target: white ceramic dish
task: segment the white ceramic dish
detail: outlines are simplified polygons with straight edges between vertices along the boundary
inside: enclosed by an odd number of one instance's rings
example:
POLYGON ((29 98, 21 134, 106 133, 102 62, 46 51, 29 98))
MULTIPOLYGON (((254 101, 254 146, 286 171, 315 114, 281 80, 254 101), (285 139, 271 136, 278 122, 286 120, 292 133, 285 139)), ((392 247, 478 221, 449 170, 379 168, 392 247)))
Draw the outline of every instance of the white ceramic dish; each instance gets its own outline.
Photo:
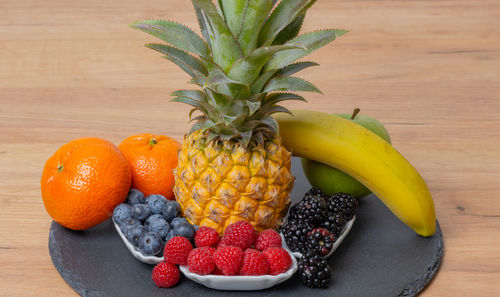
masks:
MULTIPOLYGON (((343 229, 341 234, 337 240, 335 242, 332 249, 325 257, 326 258, 330 257, 342 242, 346 236, 350 231, 352 227, 356 217, 354 215, 353 218, 347 222, 343 229)), ((287 245, 284 237, 282 233, 280 233, 282 240, 284 248, 288 250, 293 256, 300 259, 303 255, 299 252, 293 252, 289 249, 287 245)))
MULTIPOLYGON (((287 272, 274 276, 270 275, 256 276, 235 276, 213 275, 200 275, 190 272, 187 266, 183 265, 179 267, 181 272, 189 279, 210 288, 220 290, 259 290, 266 289, 285 281, 291 277, 297 271, 297 262, 292 252, 287 249, 292 259, 292 265, 287 272)), ((150 256, 145 256, 135 247, 130 243, 121 231, 119 226, 113 222, 116 230, 126 246, 135 258, 144 263, 154 265, 163 261, 164 257, 150 256)))
POLYGON ((128 249, 132 253, 135 258, 144 263, 154 265, 163 262, 164 258, 163 257, 153 256, 146 256, 141 253, 138 249, 129 242, 125 236, 121 231, 120 227, 113 221, 116 230, 128 249))
POLYGON ((287 251, 290 253, 292 261, 292 265, 288 271, 275 276, 271 275, 253 276, 235 276, 213 275, 200 275, 190 272, 187 266, 180 266, 180 270, 188 279, 212 289, 223 290, 237 290, 241 291, 260 290, 267 289, 285 281, 291 277, 296 271, 298 267, 297 265, 297 261, 290 251, 287 251))

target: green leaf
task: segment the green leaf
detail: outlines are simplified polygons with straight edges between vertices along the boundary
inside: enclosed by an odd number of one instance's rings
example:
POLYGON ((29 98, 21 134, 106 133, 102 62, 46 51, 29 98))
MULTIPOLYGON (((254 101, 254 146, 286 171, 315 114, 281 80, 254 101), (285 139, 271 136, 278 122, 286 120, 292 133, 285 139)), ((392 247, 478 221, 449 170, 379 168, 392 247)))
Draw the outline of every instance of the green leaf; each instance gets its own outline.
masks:
POLYGON ((207 30, 211 43, 213 60, 226 71, 228 71, 232 64, 237 60, 242 57, 242 51, 229 28, 217 11, 213 3, 209 0, 192 0, 194 5, 198 8, 202 10, 202 16, 207 26, 207 30))
POLYGON ((291 115, 294 115, 286 108, 281 106, 277 106, 277 105, 272 107, 268 110, 268 114, 272 114, 281 112, 283 113, 287 113, 291 115))
POLYGON ((229 71, 228 76, 234 79, 242 82, 249 85, 253 82, 258 78, 263 66, 268 62, 275 53, 285 50, 291 49, 292 47, 285 45, 278 45, 276 46, 261 47, 255 50, 247 57, 236 61, 229 71))
POLYGON ((294 77, 276 77, 271 79, 264 88, 264 92, 279 91, 297 91, 314 92, 321 93, 321 91, 312 84, 300 78, 294 77))
POLYGON ((278 70, 271 70, 260 75, 257 79, 251 86, 250 88, 252 93, 256 93, 261 92, 265 84, 274 76, 277 71, 278 70))
POLYGON ((238 36, 241 30, 245 14, 248 4, 249 0, 219 0, 219 5, 223 12, 226 22, 234 36, 238 36))
POLYGON ((229 78, 223 70, 219 68, 216 68, 212 71, 211 71, 204 85, 204 87, 212 90, 226 95, 235 98, 246 98, 250 94, 250 90, 249 86, 233 79, 229 78))
POLYGON ((249 116, 250 116, 256 112, 260 107, 261 106, 261 102, 259 101, 253 102, 249 101, 246 101, 247 107, 248 105, 249 112, 249 116))
POLYGON ((298 95, 291 93, 271 93, 273 94, 269 94, 263 102, 264 104, 269 105, 274 105, 280 102, 290 100, 294 100, 307 102, 305 98, 299 95, 298 95))
POLYGON ((329 29, 325 30, 320 30, 304 34, 293 39, 286 43, 287 44, 297 45, 306 49, 292 49, 283 51, 274 55, 268 64, 264 68, 265 72, 274 69, 280 69, 320 48, 334 40, 347 32, 346 30, 329 29))
POLYGON ((256 48, 257 42, 259 36, 258 32, 259 32, 272 9, 273 5, 273 0, 254 0, 249 2, 242 24, 242 26, 239 35, 237 35, 237 40, 240 45, 245 57, 252 51, 256 48))
POLYGON ((201 9, 200 9, 192 2, 197 18, 200 29, 202 33, 202 35, 209 47, 211 47, 211 42, 210 37, 208 31, 207 25, 203 16, 201 9))
POLYGON ((265 45, 271 45, 279 33, 284 29, 298 17, 306 12, 317 0, 282 0, 274 10, 270 16, 265 23, 259 35, 258 43, 259 47, 265 45))
POLYGON ((191 128, 189 132, 189 134, 193 134, 192 133, 199 130, 203 128, 204 124, 204 122, 202 121, 198 121, 200 122, 196 122, 191 128))
MULTIPOLYGON (((203 113, 208 115, 209 114, 209 110, 211 107, 191 98, 185 97, 174 97, 176 98, 172 98, 170 101, 174 102, 178 102, 187 104, 199 110, 203 113)), ((216 110, 212 110, 212 112, 214 111, 216 110)))
POLYGON ((207 100, 206 94, 204 92, 197 90, 178 90, 171 93, 171 96, 184 97, 192 98, 193 99, 202 102, 206 102, 207 100))
POLYGON ((320 65, 314 62, 298 62, 289 65, 285 67, 278 71, 277 75, 282 76, 289 76, 309 67, 315 66, 319 66, 320 65))
POLYGON ((183 51, 173 47, 165 45, 152 43, 150 44, 146 44, 145 46, 152 49, 162 53, 166 55, 165 57, 176 64, 182 69, 194 78, 194 77, 208 75, 208 72, 205 68, 201 60, 183 51))
POLYGON ((286 27, 277 35, 273 43, 274 45, 279 44, 283 44, 292 39, 296 37, 299 33, 304 21, 305 17, 305 13, 298 17, 286 27))
POLYGON ((159 38, 164 41, 184 51, 191 52, 191 53, 206 57, 210 56, 210 51, 203 39, 186 26, 174 22, 162 20, 145 20, 130 24, 131 27, 135 28, 159 38))
POLYGON ((280 132, 279 131, 279 126, 276 120, 271 116, 267 115, 261 119, 261 122, 268 126, 276 133, 280 132))

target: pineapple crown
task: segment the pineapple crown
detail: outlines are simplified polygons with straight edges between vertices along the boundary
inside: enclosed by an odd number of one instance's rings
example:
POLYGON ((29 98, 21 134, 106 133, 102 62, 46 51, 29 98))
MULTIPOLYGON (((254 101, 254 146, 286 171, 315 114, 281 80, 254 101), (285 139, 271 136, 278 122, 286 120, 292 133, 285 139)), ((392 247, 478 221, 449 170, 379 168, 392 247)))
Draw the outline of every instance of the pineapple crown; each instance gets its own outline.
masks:
POLYGON ((189 115, 192 121, 196 121, 189 133, 199 130, 206 135, 207 141, 232 141, 246 147, 263 143, 278 133, 278 124, 271 115, 278 112, 290 113, 289 110, 277 104, 287 100, 306 100, 292 91, 320 92, 313 84, 292 75, 303 69, 319 65, 313 62, 295 62, 332 41, 337 37, 346 34, 346 30, 331 29, 321 30, 299 35, 307 11, 317 0, 281 0, 278 5, 277 0, 218 0, 218 6, 214 5, 211 0, 192 0, 203 38, 187 27, 172 21, 158 20, 148 20, 131 23, 132 27, 150 34, 164 41, 169 45, 150 43, 144 45, 165 55, 163 57, 173 62, 192 77, 191 83, 199 86, 202 90, 180 90, 172 93, 172 101, 185 103, 193 107, 189 115), (192 117, 198 111, 199 115, 192 117))

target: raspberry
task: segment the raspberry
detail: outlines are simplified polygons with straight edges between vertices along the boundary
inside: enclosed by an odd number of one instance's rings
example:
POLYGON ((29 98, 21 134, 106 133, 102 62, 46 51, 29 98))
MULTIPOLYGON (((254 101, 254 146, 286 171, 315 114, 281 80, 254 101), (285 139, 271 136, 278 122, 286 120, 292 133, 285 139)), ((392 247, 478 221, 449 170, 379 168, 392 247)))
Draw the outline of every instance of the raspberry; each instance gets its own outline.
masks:
POLYGON ((239 247, 231 246, 226 246, 224 247, 218 248, 215 252, 213 256, 214 261, 218 268, 222 271, 224 275, 236 275, 239 271, 242 264, 243 256, 243 251, 239 247))
POLYGON ((173 264, 165 262, 161 262, 154 267, 152 274, 152 278, 156 285, 159 287, 167 288, 175 286, 179 282, 180 276, 179 270, 177 266, 173 264))
POLYGON ((224 235, 222 238, 222 240, 226 246, 236 246, 244 250, 252 246, 254 242, 256 237, 256 233, 252 225, 245 221, 239 221, 226 227, 224 235))
POLYGON ((220 238, 218 232, 214 229, 210 227, 202 226, 196 232, 194 239, 196 247, 202 247, 209 246, 216 247, 218 243, 220 238))
POLYGON ((164 261, 169 263, 182 265, 186 265, 189 254, 193 248, 189 240, 184 237, 180 236, 175 236, 166 243, 164 250, 164 261))
POLYGON ((213 255, 216 249, 209 247, 202 247, 200 248, 196 248, 192 250, 189 254, 188 259, 188 267, 191 272, 201 275, 206 275, 211 273, 215 268, 215 264, 213 259, 213 255))
POLYGON ((257 250, 253 249, 248 249, 244 251, 243 256, 242 266, 239 273, 241 275, 250 275, 254 276, 261 275, 265 275, 269 268, 269 264, 266 257, 262 253, 257 250))
POLYGON ((262 253, 267 259, 269 263, 269 274, 273 275, 277 275, 285 272, 289 269, 292 264, 292 260, 289 253, 281 247, 270 247, 263 251, 262 253))
POLYGON ((281 237, 275 230, 271 229, 267 229, 260 233, 257 237, 255 244, 256 249, 260 251, 262 251, 269 247, 282 247, 282 241, 281 237))

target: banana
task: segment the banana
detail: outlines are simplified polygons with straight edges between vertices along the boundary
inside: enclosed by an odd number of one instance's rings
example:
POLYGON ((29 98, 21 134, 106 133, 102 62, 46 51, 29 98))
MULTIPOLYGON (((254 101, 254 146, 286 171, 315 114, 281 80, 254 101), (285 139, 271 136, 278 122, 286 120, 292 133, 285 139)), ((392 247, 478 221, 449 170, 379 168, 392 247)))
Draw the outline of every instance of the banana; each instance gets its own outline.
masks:
POLYGON ((354 177, 368 188, 403 222, 421 236, 428 237, 435 233, 436 225, 434 202, 426 184, 415 168, 396 150, 381 138, 367 129, 348 120, 332 115, 320 112, 301 110, 292 110, 293 116, 283 113, 273 115, 278 123, 283 143, 294 155, 318 161, 339 169, 354 177))

